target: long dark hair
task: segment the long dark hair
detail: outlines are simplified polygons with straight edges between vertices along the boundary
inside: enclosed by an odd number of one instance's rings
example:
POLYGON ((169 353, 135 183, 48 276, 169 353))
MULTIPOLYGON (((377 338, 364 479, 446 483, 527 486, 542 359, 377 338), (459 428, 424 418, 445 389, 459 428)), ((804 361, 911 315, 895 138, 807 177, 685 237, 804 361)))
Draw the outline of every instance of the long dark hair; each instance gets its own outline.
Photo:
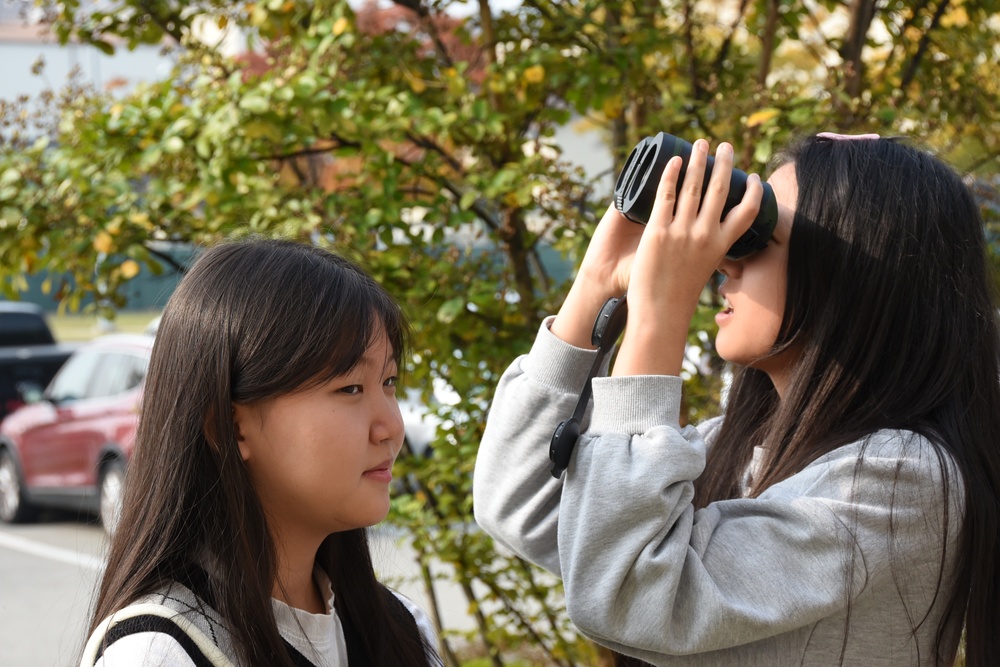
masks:
POLYGON ((960 528, 955 578, 938 636, 939 651, 948 625, 964 615, 968 667, 993 665, 1000 652, 996 623, 1000 615, 1000 507, 1000 351, 993 280, 988 269, 983 221, 970 191, 951 168, 929 154, 893 139, 833 141, 810 137, 782 154, 779 163, 794 163, 799 192, 789 247, 786 311, 773 354, 793 346, 802 354, 781 402, 766 374, 749 367, 737 371, 725 417, 696 490, 696 506, 742 495, 740 480, 756 445, 766 445, 768 454, 749 492, 754 496, 796 473, 818 457, 881 429, 907 429, 935 443, 945 476, 945 500, 950 489, 964 488, 964 520, 960 528), (948 483, 946 458, 952 459, 962 479, 948 483))
MULTIPOLYGON (((209 555, 213 567, 211 583, 218 611, 228 623, 241 664, 292 666, 277 629, 270 602, 277 567, 273 535, 239 452, 230 409, 234 402, 249 404, 293 392, 348 372, 359 363, 375 331, 385 331, 399 362, 409 329, 398 305, 378 283, 349 261, 318 248, 286 241, 255 240, 218 246, 206 251, 183 279, 164 310, 152 352, 134 453, 128 471, 122 516, 110 545, 110 555, 92 615, 91 632, 103 618, 165 585, 186 568, 209 555)), ((319 550, 316 563, 331 576, 339 610, 352 619, 376 665, 427 666, 422 641, 388 608, 373 569, 364 528, 329 535, 319 550)))

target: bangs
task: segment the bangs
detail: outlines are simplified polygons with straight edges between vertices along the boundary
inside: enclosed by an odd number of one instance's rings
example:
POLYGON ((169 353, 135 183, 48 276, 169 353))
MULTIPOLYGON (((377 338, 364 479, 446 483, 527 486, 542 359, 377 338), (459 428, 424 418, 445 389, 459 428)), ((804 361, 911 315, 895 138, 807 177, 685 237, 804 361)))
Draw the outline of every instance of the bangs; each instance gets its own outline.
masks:
POLYGON ((230 341, 231 399, 237 403, 248 403, 302 390, 353 370, 380 335, 385 335, 397 365, 401 365, 408 336, 408 325, 400 307, 384 288, 354 263, 317 247, 286 241, 260 241, 236 246, 228 262, 220 262, 219 270, 227 273, 227 288, 216 296, 214 308, 226 311, 226 323, 221 334, 230 341))
POLYGON ((315 334, 314 340, 302 340, 302 347, 325 351, 318 365, 306 364, 296 376, 313 371, 313 375, 298 383, 300 388, 307 389, 352 372, 360 365, 367 351, 384 337, 390 349, 392 361, 401 368, 406 343, 405 326, 399 310, 394 303, 387 309, 380 299, 366 303, 351 304, 362 308, 346 317, 344 313, 328 312, 324 322, 312 330, 315 334))

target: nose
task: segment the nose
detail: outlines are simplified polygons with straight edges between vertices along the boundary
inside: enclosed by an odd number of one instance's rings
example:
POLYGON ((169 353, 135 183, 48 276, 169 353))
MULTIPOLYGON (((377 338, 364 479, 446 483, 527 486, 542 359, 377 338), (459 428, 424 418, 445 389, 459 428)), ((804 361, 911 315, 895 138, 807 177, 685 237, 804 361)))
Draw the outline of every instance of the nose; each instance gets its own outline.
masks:
POLYGON ((734 278, 738 276, 742 268, 742 260, 734 260, 724 257, 716 269, 727 279, 734 278))
POLYGON ((377 398, 377 404, 374 408, 370 437, 371 443, 377 445, 388 444, 392 446, 394 455, 402 445, 404 437, 404 426, 398 402, 395 395, 382 395, 377 398))

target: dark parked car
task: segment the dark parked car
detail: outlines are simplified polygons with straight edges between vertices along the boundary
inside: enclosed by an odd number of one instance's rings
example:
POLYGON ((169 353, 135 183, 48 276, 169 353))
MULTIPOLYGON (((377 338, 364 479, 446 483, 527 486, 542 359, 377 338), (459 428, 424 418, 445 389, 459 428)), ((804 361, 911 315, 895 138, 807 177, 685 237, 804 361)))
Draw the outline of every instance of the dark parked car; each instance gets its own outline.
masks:
POLYGON ((75 349, 75 345, 57 344, 47 324, 43 310, 36 305, 18 302, 0 301, 0 419, 22 405, 21 388, 45 387, 75 349))
POLYGON ((153 337, 138 335, 113 335, 99 338, 78 348, 39 396, 27 397, 30 403, 9 415, 0 424, 0 521, 13 522, 30 520, 39 507, 46 506, 98 512, 106 529, 112 533, 118 515, 124 472, 133 446, 143 385, 153 341, 153 337))

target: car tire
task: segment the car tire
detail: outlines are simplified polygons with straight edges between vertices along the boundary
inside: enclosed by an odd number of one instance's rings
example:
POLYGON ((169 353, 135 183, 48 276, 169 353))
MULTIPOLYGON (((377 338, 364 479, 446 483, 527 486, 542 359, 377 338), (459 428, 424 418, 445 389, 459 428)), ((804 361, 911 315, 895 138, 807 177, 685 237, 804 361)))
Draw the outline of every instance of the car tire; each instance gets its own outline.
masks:
POLYGON ((116 458, 104 464, 101 471, 99 492, 100 498, 99 512, 102 525, 109 537, 114 534, 121 513, 125 471, 123 463, 116 458))
POLYGON ((36 509, 26 500, 23 482, 17 462, 13 454, 5 449, 0 451, 0 520, 7 523, 20 523, 30 521, 36 515, 36 509))

